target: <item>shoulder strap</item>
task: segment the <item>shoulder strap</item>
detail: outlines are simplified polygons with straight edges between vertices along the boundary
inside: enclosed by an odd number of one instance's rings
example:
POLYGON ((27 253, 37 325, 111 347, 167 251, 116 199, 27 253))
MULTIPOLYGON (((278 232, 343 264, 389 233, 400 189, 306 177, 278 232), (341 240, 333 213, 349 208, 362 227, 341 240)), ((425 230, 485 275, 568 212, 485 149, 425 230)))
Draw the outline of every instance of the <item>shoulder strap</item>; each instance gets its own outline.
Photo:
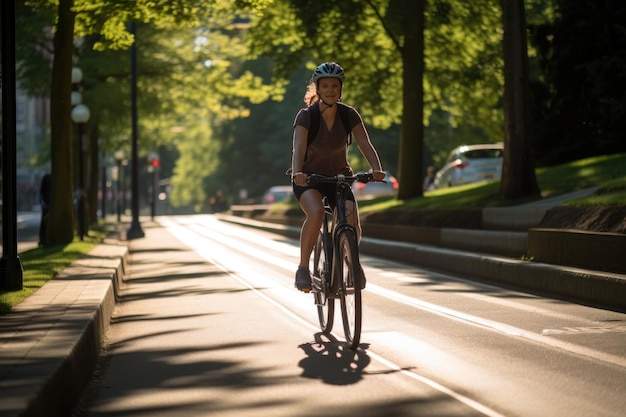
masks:
MULTIPOLYGON (((309 107, 308 111, 310 112, 311 120, 310 127, 308 131, 307 144, 312 143, 316 136, 319 129, 321 113, 320 115, 319 102, 318 102, 309 107)), ((348 136, 347 143, 350 144, 352 143, 352 133, 349 124, 349 107, 344 104, 340 102, 337 102, 338 109, 339 113, 342 123, 346 130, 346 135, 348 136)))
POLYGON ((310 114, 311 121, 309 131, 308 129, 307 145, 311 144, 315 138, 319 129, 320 121, 321 114, 319 108, 319 101, 310 106, 308 110, 310 114))
POLYGON ((346 134, 348 137, 347 142, 349 146, 352 142, 352 134, 350 126, 349 117, 349 107, 346 105, 340 102, 337 103, 340 117, 344 126, 346 130, 346 134))

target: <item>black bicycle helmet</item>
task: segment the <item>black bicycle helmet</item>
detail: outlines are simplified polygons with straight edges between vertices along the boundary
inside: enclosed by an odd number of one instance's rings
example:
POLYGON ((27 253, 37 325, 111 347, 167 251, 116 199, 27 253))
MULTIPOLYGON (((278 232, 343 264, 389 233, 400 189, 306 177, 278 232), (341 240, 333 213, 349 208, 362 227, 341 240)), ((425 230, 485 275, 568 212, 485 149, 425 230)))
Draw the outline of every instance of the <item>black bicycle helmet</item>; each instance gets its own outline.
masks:
POLYGON ((325 62, 317 67, 314 72, 312 76, 312 81, 317 84, 318 80, 322 78, 335 78, 339 79, 342 84, 345 78, 345 74, 343 68, 338 64, 334 62, 325 62))

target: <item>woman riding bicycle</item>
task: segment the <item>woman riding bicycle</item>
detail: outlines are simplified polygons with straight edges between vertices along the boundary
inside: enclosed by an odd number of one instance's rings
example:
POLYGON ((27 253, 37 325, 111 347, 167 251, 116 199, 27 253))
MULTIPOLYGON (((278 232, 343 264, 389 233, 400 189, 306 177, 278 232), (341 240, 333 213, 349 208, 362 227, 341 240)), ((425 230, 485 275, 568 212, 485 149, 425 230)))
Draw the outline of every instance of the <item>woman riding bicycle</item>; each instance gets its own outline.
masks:
MULTIPOLYGON (((354 175, 347 159, 347 145, 348 131, 352 134, 359 149, 372 168, 374 181, 382 181, 385 175, 377 153, 371 142, 361 116, 354 108, 340 103, 345 75, 342 67, 335 62, 325 62, 315 69, 304 100, 309 107, 300 110, 296 116, 294 124, 292 166, 293 191, 306 217, 301 230, 300 243, 300 261, 296 274, 295 285, 298 290, 308 292, 311 288, 311 278, 309 268, 310 257, 316 242, 325 214, 322 198, 326 196, 332 205, 334 198, 335 185, 326 183, 309 186, 307 182, 308 176, 314 173, 328 176, 339 175, 354 175), (312 119, 319 120, 319 126, 311 126, 312 119), (315 135, 309 139, 309 131, 316 131, 315 135), (347 117, 342 117, 343 112, 347 117)), ((360 228, 357 204, 352 194, 346 203, 348 221, 357 231, 357 241, 360 236, 360 228)))

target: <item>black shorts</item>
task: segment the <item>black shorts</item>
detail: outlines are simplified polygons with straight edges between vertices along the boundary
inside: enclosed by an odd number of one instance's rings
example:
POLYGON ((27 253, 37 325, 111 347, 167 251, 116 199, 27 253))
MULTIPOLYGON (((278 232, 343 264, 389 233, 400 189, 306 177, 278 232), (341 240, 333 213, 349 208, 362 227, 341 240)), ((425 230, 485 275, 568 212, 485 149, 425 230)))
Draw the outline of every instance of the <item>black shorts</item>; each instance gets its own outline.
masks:
MULTIPOLYGON (((309 186, 300 186, 293 184, 293 191, 295 196, 299 201, 301 197, 304 192, 310 189, 314 189, 318 191, 323 197, 327 197, 329 203, 333 208, 335 205, 335 199, 336 185, 332 183, 320 183, 315 185, 309 186)), ((355 202, 355 198, 351 190, 350 191, 347 197, 347 200, 355 202)))

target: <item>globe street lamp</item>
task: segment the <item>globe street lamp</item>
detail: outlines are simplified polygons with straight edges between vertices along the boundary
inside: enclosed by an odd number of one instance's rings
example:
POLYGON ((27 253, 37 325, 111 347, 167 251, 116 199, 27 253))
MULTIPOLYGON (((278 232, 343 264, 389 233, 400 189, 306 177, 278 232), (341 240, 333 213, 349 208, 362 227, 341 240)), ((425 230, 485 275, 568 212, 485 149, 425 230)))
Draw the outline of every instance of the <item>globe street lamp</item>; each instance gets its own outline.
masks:
POLYGON ((71 118, 78 128, 78 171, 79 176, 78 181, 78 188, 75 193, 75 198, 77 214, 79 236, 82 241, 85 233, 85 208, 84 193, 83 189, 84 185, 83 154, 83 132, 84 124, 89 120, 90 114, 89 108, 83 104, 78 104, 72 109, 71 118))

